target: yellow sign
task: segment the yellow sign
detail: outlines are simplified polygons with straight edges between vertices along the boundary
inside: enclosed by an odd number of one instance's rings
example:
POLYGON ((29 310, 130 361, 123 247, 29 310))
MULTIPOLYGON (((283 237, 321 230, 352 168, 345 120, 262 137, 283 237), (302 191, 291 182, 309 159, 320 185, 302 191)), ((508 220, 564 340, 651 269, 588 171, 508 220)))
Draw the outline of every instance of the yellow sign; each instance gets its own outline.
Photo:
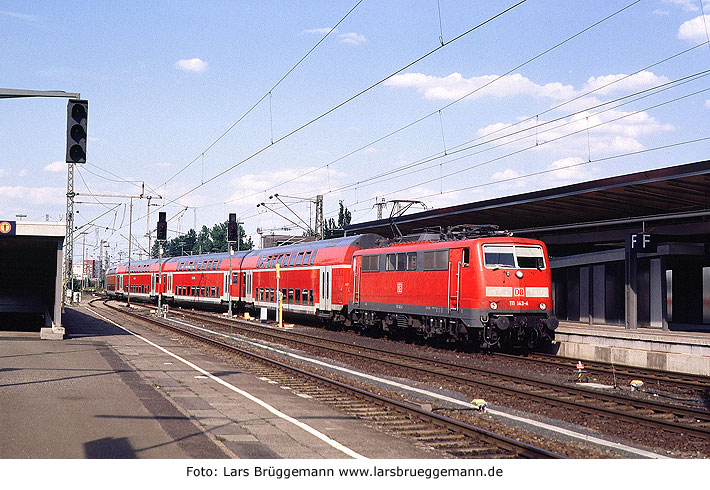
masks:
POLYGON ((7 235, 14 235, 15 233, 15 222, 13 221, 0 221, 0 234, 7 235))

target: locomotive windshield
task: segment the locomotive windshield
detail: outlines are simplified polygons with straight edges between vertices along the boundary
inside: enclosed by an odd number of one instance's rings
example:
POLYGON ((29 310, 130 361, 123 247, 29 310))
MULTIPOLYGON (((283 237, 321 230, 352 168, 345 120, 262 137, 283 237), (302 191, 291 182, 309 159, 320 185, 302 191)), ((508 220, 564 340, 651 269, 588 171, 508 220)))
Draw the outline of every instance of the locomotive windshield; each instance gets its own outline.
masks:
POLYGON ((483 245, 484 260, 486 267, 496 269, 502 268, 545 269, 544 255, 541 247, 537 246, 503 245, 483 245))

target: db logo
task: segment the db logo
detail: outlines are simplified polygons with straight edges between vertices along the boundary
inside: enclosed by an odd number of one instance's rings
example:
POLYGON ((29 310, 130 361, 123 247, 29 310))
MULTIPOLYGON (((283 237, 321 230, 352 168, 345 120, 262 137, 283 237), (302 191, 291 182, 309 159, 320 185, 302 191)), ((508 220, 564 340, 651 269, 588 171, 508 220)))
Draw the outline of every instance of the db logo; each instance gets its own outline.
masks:
POLYGON ((523 296, 525 295, 525 291, 524 288, 514 288, 514 296, 523 296))
POLYGON ((400 294, 403 292, 403 284, 402 282, 398 282, 397 285, 397 293, 400 294))

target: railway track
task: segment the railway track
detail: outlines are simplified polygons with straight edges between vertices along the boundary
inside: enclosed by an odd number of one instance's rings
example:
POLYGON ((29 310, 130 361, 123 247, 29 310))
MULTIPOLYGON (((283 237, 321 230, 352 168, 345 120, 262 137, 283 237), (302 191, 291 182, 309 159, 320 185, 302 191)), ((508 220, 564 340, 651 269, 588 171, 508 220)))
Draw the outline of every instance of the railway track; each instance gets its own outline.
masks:
MULTIPOLYGON (((612 380, 616 379, 628 381, 633 380, 641 380, 645 383, 670 385, 687 389, 699 393, 706 393, 710 391, 710 378, 703 376, 649 369, 644 369, 627 366, 584 360, 584 368, 587 373, 592 374, 603 375, 612 380)), ((569 370, 578 360, 569 358, 537 353, 530 353, 523 358, 528 362, 569 370)), ((497 357, 520 359, 520 356, 496 353, 497 357)))
POLYGON ((378 394, 331 379, 240 348, 236 346, 188 329, 177 327, 151 316, 130 311, 107 304, 113 311, 169 330, 199 342, 249 360, 250 368, 262 379, 285 386, 302 396, 310 397, 338 408, 356 417, 369 420, 389 432, 402 435, 455 457, 496 458, 562 458, 558 454, 443 416, 410 404, 387 398, 378 394))
POLYGON ((397 353, 382 349, 368 348, 297 332, 287 331, 231 320, 222 319, 211 315, 192 311, 180 310, 180 314, 204 325, 264 336, 286 342, 291 342, 310 349, 319 349, 360 358, 370 363, 384 364, 400 373, 404 369, 416 372, 427 379, 443 379, 478 391, 482 388, 495 395, 506 395, 546 405, 554 404, 590 416, 604 417, 614 421, 622 420, 630 424, 646 426, 651 429, 692 436, 706 441, 710 439, 710 411, 672 405, 580 386, 562 385, 527 376, 510 374, 433 359, 397 353))

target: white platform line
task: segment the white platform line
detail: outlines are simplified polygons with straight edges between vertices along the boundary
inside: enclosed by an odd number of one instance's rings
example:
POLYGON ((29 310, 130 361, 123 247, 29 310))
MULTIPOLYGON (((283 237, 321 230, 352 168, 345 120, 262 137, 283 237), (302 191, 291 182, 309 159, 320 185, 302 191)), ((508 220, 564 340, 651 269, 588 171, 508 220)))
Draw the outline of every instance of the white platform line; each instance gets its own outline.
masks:
MULTIPOLYGON (((569 437, 585 441, 602 446, 631 453, 642 457, 656 459, 671 459, 664 455, 581 433, 535 420, 517 416, 499 410, 487 409, 490 414, 540 428, 569 437)), ((440 394, 357 371, 330 364, 319 360, 310 358, 244 339, 237 339, 264 349, 269 350, 303 361, 346 373, 380 383, 389 385, 404 390, 417 393, 435 399, 444 401, 470 409, 478 408, 470 403, 440 394)), ((176 320, 171 321, 188 326, 194 329, 229 338, 229 335, 192 325, 176 320)))
POLYGON ((250 400, 282 419, 287 421, 309 433, 334 448, 355 459, 367 459, 367 458, 334 440, 310 426, 294 418, 287 415, 260 399, 212 374, 191 362, 171 352, 159 345, 105 317, 99 313, 90 309, 90 311, 106 321, 118 327, 146 343, 170 356, 218 383, 250 400))

